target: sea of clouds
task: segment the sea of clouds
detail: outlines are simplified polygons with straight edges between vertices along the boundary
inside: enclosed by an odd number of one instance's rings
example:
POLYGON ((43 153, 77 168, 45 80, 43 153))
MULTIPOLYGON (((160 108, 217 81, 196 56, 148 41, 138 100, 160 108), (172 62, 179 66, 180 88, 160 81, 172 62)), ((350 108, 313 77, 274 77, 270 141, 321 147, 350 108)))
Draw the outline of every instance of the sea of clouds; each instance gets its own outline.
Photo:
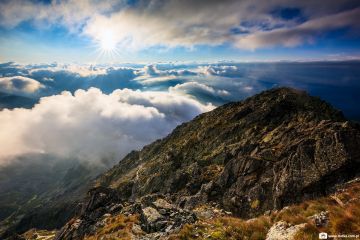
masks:
POLYGON ((0 64, 0 144, 2 148, 0 154, 0 163, 5 164, 18 157, 30 154, 46 154, 65 159, 72 158, 84 161, 99 162, 106 158, 110 158, 110 165, 118 161, 132 150, 139 149, 157 139, 165 137, 178 125, 191 119, 200 114, 227 102, 240 100, 266 89, 279 86, 289 86, 304 89, 329 101, 337 107, 343 109, 348 116, 358 118, 360 112, 355 102, 360 102, 359 92, 360 84, 356 76, 360 76, 360 62, 352 62, 335 63, 329 62, 295 63, 163 63, 144 65, 136 64, 106 65, 48 64, 24 65, 11 62, 0 64))

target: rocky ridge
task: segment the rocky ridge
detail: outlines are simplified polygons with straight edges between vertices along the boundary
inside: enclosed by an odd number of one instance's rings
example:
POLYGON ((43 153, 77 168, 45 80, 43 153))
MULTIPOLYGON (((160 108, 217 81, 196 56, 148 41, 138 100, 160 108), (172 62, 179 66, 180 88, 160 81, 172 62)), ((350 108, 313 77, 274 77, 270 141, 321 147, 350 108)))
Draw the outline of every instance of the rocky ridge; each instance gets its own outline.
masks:
POLYGON ((346 120, 341 113, 322 100, 312 97, 301 91, 285 88, 268 90, 238 103, 229 103, 179 126, 166 138, 156 141, 140 150, 132 152, 110 170, 97 179, 95 188, 90 191, 83 205, 83 210, 77 219, 67 224, 57 235, 56 239, 79 239, 95 233, 105 214, 113 214, 117 212, 127 215, 138 215, 141 230, 148 234, 164 234, 169 230, 178 231, 184 224, 196 221, 196 210, 202 206, 216 206, 217 211, 223 214, 229 213, 236 217, 251 218, 304 200, 323 196, 333 191, 334 185, 348 181, 358 175, 360 167, 360 126, 346 120), (163 207, 156 206, 157 202, 162 202, 163 207))
MULTIPOLYGON (((139 237, 132 236, 135 239, 152 239, 168 235, 175 232, 178 232, 184 224, 193 224, 197 219, 195 212, 188 210, 179 208, 160 196, 154 195, 150 196, 147 196, 134 203, 125 202, 119 203, 110 203, 103 209, 96 208, 96 202, 94 202, 89 199, 88 204, 81 217, 70 222, 57 234, 57 239, 77 239, 89 236, 96 235, 100 227, 100 229, 108 224, 110 219, 114 216, 136 216, 133 225, 131 226, 131 230, 139 235, 139 237)), ((93 191, 97 191, 96 197, 111 198, 111 193, 99 188, 93 191)), ((113 233, 106 237, 119 237, 117 232, 113 233)))
MULTIPOLYGON (((58 239, 67 238, 79 239, 83 238, 88 240, 97 239, 123 239, 144 240, 161 239, 165 240, 192 239, 258 239, 275 240, 284 239, 288 240, 309 239, 318 239, 319 232, 326 232, 330 234, 345 233, 360 234, 360 194, 360 177, 344 184, 334 186, 335 191, 328 196, 285 207, 280 210, 267 211, 264 215, 246 220, 237 218, 220 208, 214 203, 201 206, 191 210, 182 209, 169 202, 163 196, 155 195, 149 196, 134 203, 110 204, 107 212, 98 218, 89 228, 85 228, 86 232, 83 237, 70 234, 77 234, 85 229, 80 229, 85 218, 74 219, 57 235, 58 239)), ((41 239, 39 238, 24 238, 28 239, 41 239)), ((27 232, 24 236, 30 236, 27 232)))

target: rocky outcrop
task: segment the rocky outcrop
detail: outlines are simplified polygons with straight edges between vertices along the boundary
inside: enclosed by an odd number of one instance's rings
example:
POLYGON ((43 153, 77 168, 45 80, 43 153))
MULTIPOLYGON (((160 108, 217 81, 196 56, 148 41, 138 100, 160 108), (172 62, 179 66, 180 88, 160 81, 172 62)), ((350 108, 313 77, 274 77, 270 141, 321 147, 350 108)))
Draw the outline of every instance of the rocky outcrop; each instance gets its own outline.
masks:
POLYGON ((308 218, 311 219, 316 227, 326 227, 328 224, 330 219, 329 218, 329 212, 327 211, 323 211, 318 214, 312 216, 308 218))
POLYGON ((115 199, 110 189, 107 190, 103 189, 96 189, 96 194, 89 198, 87 205, 82 215, 68 223, 57 235, 55 239, 80 239, 87 235, 94 235, 100 229, 106 225, 106 219, 113 216, 120 215, 136 215, 140 216, 139 223, 134 225, 132 231, 133 233, 138 235, 139 239, 155 239, 151 236, 158 234, 165 236, 180 230, 183 225, 187 223, 190 224, 195 222, 197 218, 195 213, 189 210, 185 210, 177 207, 162 198, 159 198, 151 202, 151 200, 159 196, 152 196, 145 198, 133 203, 123 202, 119 208, 113 209, 114 204, 109 202, 115 199))
POLYGON ((290 240, 294 239, 296 235, 300 230, 304 229, 306 225, 305 223, 296 225, 290 225, 287 223, 283 221, 278 221, 280 222, 275 223, 270 229, 266 237, 266 240, 290 240))
POLYGON ((55 239, 78 239, 86 235, 86 234, 90 234, 96 231, 96 227, 95 225, 100 218, 105 214, 111 212, 114 208, 119 209, 118 205, 120 200, 118 192, 112 189, 103 187, 98 187, 90 190, 86 199, 83 204, 80 216, 81 217, 70 220, 58 233, 55 239))
MULTIPOLYGON (((97 217, 106 212, 111 213, 111 208, 121 205, 123 210, 128 209, 141 215, 142 229, 149 233, 157 229, 164 229, 176 222, 175 214, 180 214, 182 219, 190 218, 192 209, 213 203, 237 216, 248 218, 254 217, 269 210, 280 209, 287 205, 326 194, 332 191, 332 187, 337 183, 344 182, 356 176, 360 171, 360 126, 347 121, 341 113, 322 100, 308 95, 304 92, 286 88, 280 88, 264 92, 241 102, 226 104, 210 112, 200 115, 190 122, 180 125, 170 135, 128 155, 110 170, 97 179, 96 185, 110 192, 112 197, 92 197, 95 193, 90 193, 90 198, 94 199, 90 205, 82 214, 80 227, 85 226, 86 231, 90 231, 97 217), (158 199, 167 199, 167 204, 158 199), (101 203, 96 204, 98 198, 101 203), (171 210, 177 213, 172 215, 171 210)), ((67 224, 57 239, 75 239, 68 236, 67 224)))

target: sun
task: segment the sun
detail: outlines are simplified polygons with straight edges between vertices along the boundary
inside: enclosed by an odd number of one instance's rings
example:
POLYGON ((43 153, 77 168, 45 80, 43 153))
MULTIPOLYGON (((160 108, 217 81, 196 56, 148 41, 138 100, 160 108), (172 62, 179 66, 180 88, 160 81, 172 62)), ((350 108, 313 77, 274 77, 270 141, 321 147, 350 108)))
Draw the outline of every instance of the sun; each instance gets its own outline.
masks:
POLYGON ((119 46, 120 48, 120 43, 116 30, 112 28, 104 28, 106 27, 98 29, 94 43, 94 47, 97 54, 96 60, 101 58, 105 58, 114 59, 118 56, 120 55, 119 46))
POLYGON ((104 30, 99 37, 99 41, 100 49, 105 52, 111 52, 115 51, 117 43, 117 42, 115 39, 113 32, 110 30, 104 30))

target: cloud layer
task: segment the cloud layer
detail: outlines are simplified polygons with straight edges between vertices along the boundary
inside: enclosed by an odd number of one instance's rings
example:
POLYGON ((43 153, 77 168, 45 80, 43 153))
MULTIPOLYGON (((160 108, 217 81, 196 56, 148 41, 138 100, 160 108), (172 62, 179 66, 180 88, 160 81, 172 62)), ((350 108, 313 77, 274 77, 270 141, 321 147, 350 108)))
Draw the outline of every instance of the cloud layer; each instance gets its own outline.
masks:
POLYGON ((100 161, 101 158, 110 157, 117 160, 133 149, 137 149, 157 139, 165 136, 178 124, 190 120, 198 114, 212 109, 213 105, 203 105, 192 99, 174 94, 136 91, 127 89, 115 91, 108 95, 95 88, 87 90, 77 90, 73 96, 69 91, 61 94, 42 98, 39 103, 31 109, 24 109, 4 110, 0 112, 0 144, 2 148, 0 159, 8 159, 14 156, 32 153, 42 153, 51 154, 63 157, 76 157, 83 160, 100 161))
POLYGON ((337 62, 285 63, 255 63, 179 64, 121 65, 103 66, 47 64, 37 65, 22 65, 14 63, 0 64, 0 109, 0 143, 2 147, 0 158, 5 159, 30 153, 45 153, 63 158, 73 157, 98 161, 106 157, 118 160, 123 155, 169 133, 175 126, 217 106, 232 101, 238 101, 266 89, 279 86, 289 86, 303 89, 330 102, 344 111, 347 116, 360 120, 360 113, 356 103, 360 100, 358 93, 360 86, 358 79, 360 72, 360 62, 337 62), (36 99, 42 99, 35 106, 36 99), (4 109, 17 107, 12 110, 4 109))

